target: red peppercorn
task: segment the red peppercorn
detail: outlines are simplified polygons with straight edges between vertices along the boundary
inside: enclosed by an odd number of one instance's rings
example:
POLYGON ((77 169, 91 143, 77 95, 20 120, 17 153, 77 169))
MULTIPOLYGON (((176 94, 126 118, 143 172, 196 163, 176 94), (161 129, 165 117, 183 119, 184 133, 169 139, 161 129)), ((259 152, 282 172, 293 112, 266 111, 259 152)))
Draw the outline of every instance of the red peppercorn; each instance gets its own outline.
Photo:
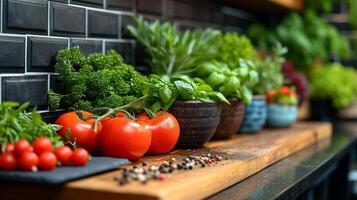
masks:
POLYGON ((159 175, 159 180, 164 180, 165 178, 166 177, 162 174, 159 175))

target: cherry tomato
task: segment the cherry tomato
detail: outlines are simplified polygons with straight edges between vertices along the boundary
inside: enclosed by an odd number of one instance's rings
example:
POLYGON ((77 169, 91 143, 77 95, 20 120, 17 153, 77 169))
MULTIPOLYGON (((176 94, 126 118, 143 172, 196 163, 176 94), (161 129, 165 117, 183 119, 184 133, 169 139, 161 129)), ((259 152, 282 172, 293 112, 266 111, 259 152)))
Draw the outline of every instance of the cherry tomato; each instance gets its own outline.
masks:
MULTIPOLYGON (((104 126, 104 124, 105 124, 112 119, 114 118, 110 116, 106 117, 105 118, 101 120, 102 126, 104 126)), ((126 114, 122 112, 118 112, 117 114, 116 112, 116 118, 127 118, 126 114)))
POLYGON ((165 112, 158 112, 155 118, 150 119, 146 113, 137 116, 138 122, 146 125, 145 127, 150 130, 152 134, 152 138, 150 147, 147 153, 152 154, 162 154, 170 152, 175 146, 178 140, 180 133, 180 129, 179 124, 175 117, 169 113, 165 112))
POLYGON ((290 88, 287 86, 283 86, 280 88, 280 92, 284 95, 285 95, 289 96, 291 92, 290 93, 290 88))
POLYGON ((69 164, 69 162, 73 153, 73 151, 67 146, 60 146, 55 149, 55 154, 57 158, 61 163, 61 165, 64 165, 62 166, 69 164))
POLYGON ((24 139, 20 139, 15 145, 15 150, 14 150, 16 155, 19 156, 20 156, 25 153, 28 152, 32 152, 33 150, 29 142, 28 141, 24 139))
MULTIPOLYGON (((84 148, 90 152, 93 153, 96 151, 99 140, 100 134, 102 127, 101 121, 99 122, 97 128, 97 133, 92 129, 95 119, 90 119, 85 121, 81 119, 77 116, 76 112, 70 112, 63 114, 57 119, 56 124, 63 126, 59 131, 59 135, 66 141, 66 133, 69 128, 70 132, 70 141, 72 142, 76 141, 77 146, 84 148)), ((87 117, 93 114, 88 112, 82 111, 84 117, 87 117)))
POLYGON ((151 143, 151 133, 145 126, 134 121, 126 118, 114 118, 107 123, 103 128, 101 134, 101 141, 100 145, 103 155, 108 156, 122 158, 126 158, 133 161, 137 160, 145 154, 149 148, 151 143))
POLYGON ((39 158, 38 157, 35 153, 31 152, 25 152, 19 157, 18 161, 18 165, 21 170, 26 171, 37 171, 37 167, 39 162, 39 158))
POLYGON ((17 166, 17 162, 16 158, 14 154, 9 152, 7 152, 1 156, 0 159, 0 169, 5 170, 15 170, 17 166))
POLYGON ((104 126, 108 121, 112 119, 112 117, 108 117, 110 116, 106 117, 105 118, 101 120, 101 124, 104 126))
POLYGON ((127 115, 126 114, 122 112, 118 112, 117 114, 116 112, 116 117, 119 118, 127 118, 127 115))
MULTIPOLYGON (((15 145, 10 143, 7 143, 5 148, 5 152, 3 153, 9 152, 10 153, 14 153, 15 149, 15 145)), ((0 155, 2 153, 1 150, 2 150, 2 146, 0 144, 0 155)))
POLYGON ((266 94, 266 99, 268 103, 272 103, 273 102, 273 98, 277 95, 277 91, 273 89, 271 90, 269 90, 266 94))
POLYGON ((53 147, 52 144, 51 140, 47 139, 49 138, 44 137, 40 137, 38 138, 34 141, 33 146, 34 152, 38 155, 40 155, 45 152, 51 152, 53 147))
POLYGON ((38 167, 42 170, 52 170, 56 168, 57 160, 57 159, 54 153, 50 152, 46 151, 48 152, 44 152, 39 156, 39 160, 38 167))
POLYGON ((82 148, 77 148, 79 149, 74 150, 72 155, 71 157, 71 161, 74 166, 81 166, 86 165, 89 159, 89 155, 87 151, 86 150, 82 148))

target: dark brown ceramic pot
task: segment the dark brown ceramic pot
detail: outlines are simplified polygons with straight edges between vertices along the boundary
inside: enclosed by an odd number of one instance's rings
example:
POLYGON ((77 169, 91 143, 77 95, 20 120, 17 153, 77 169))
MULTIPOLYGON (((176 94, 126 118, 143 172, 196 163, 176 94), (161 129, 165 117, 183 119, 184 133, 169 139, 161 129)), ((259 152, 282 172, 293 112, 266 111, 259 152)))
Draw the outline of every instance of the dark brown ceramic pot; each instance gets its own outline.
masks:
POLYGON ((241 125, 244 115, 245 110, 245 106, 243 102, 239 100, 233 99, 230 100, 230 105, 226 104, 222 104, 222 110, 219 124, 213 137, 213 139, 217 140, 228 139, 238 131, 241 125))
POLYGON ((206 142, 210 140, 215 132, 219 122, 220 118, 221 110, 221 105, 215 102, 186 101, 176 101, 170 109, 170 113, 174 115, 178 121, 180 126, 180 136, 176 148, 184 148, 189 149, 198 148, 202 146, 206 142))

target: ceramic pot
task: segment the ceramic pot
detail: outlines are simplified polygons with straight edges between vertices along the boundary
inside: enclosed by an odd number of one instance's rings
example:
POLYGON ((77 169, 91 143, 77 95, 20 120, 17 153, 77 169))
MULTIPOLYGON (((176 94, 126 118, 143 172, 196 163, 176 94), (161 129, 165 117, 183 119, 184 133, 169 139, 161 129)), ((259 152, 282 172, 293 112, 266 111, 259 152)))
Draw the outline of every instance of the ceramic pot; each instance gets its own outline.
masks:
POLYGON ((239 131, 240 132, 244 133, 257 132, 261 130, 265 123, 267 115, 267 111, 266 100, 265 96, 261 95, 254 96, 252 102, 245 107, 245 112, 242 124, 239 131))
POLYGON ((204 143, 210 140, 215 132, 218 125, 220 119, 221 109, 221 105, 215 102, 188 101, 176 101, 170 109, 169 111, 175 116, 179 123, 180 127, 180 136, 176 145, 176 148, 183 148, 190 149, 202 147, 204 143))
POLYGON ((267 108, 268 113, 267 118, 267 124, 269 127, 278 128, 285 128, 290 126, 296 121, 297 115, 297 106, 293 106, 277 104, 269 104, 267 108))
POLYGON ((235 99, 230 99, 230 104, 222 103, 222 110, 220 118, 220 121, 216 131, 212 139, 216 140, 227 139, 229 138, 238 131, 241 125, 243 117, 244 117, 245 106, 243 102, 239 100, 235 99))

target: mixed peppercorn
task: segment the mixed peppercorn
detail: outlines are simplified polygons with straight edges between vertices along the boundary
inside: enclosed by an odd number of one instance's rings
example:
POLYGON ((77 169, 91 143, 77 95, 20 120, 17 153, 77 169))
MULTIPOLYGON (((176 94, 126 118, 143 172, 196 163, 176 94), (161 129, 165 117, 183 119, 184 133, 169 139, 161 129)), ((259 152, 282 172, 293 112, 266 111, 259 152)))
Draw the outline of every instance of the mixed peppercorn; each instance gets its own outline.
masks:
POLYGON ((130 168, 121 168, 120 174, 113 179, 118 182, 119 185, 124 185, 129 183, 135 181, 145 184, 150 180, 163 180, 166 178, 166 174, 170 174, 177 171, 191 170, 195 168, 204 168, 207 166, 211 166, 223 160, 228 160, 228 155, 226 154, 213 152, 209 153, 206 153, 187 156, 183 158, 179 159, 179 160, 173 157, 168 160, 163 161, 160 165, 152 165, 148 166, 147 162, 143 162, 139 165, 135 165, 130 168))

